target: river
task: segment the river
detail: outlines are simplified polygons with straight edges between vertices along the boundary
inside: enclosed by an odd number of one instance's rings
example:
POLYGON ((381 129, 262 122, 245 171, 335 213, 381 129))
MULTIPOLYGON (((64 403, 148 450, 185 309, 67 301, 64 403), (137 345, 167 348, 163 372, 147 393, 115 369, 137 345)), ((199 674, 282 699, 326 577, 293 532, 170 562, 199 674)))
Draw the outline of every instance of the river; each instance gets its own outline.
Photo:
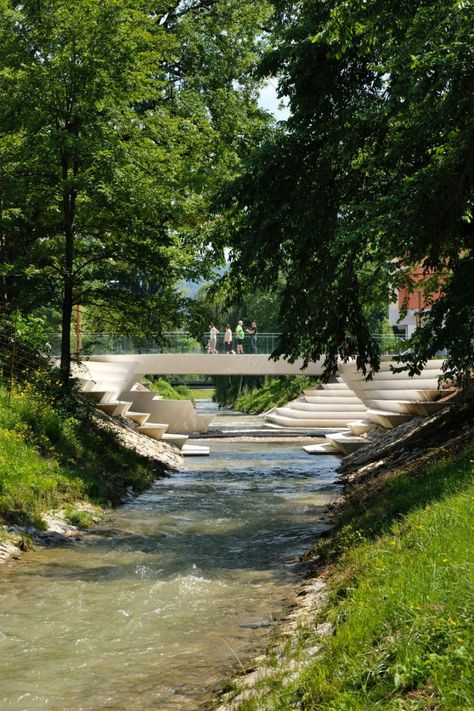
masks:
POLYGON ((112 517, 79 543, 34 551, 0 574, 0 711, 67 711, 163 711, 196 709, 212 695, 213 689, 268 642, 274 623, 284 614, 294 589, 296 559, 326 527, 323 514, 328 503, 338 495, 335 468, 340 460, 332 456, 311 457, 304 453, 300 442, 210 440, 211 457, 186 459, 185 470, 156 482, 152 488, 113 513, 112 517))

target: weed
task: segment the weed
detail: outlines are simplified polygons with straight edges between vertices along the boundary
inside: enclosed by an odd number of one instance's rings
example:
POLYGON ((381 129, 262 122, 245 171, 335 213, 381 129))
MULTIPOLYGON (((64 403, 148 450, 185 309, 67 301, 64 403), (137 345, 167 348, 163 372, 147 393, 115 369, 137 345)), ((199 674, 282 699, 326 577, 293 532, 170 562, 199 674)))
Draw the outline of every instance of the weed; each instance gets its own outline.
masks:
POLYGON ((65 510, 65 516, 68 523, 79 528, 88 528, 94 525, 94 518, 90 512, 82 510, 75 509, 71 506, 67 506, 65 510))

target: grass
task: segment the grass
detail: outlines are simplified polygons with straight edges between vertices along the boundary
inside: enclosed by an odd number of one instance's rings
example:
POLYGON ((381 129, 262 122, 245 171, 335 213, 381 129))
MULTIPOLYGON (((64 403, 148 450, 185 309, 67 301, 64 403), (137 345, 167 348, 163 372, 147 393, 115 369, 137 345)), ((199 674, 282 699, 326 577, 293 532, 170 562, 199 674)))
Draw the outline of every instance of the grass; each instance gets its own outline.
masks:
POLYGON ((165 380, 160 378, 152 380, 146 382, 149 388, 160 395, 165 399, 192 400, 195 395, 193 390, 190 389, 183 385, 173 386, 165 380))
POLYGON ((215 393, 215 388, 191 388, 190 391, 191 395, 194 400, 199 399, 212 399, 215 393))
POLYGON ((114 505, 120 502, 128 487, 140 492, 150 485, 162 472, 145 459, 120 445, 113 434, 96 427, 86 408, 81 410, 80 402, 74 415, 63 412, 31 387, 23 386, 21 390, 15 390, 9 405, 5 389, 0 388, 0 523, 45 527, 41 516, 47 511, 70 505, 77 501, 85 501, 104 506, 114 505))
POLYGON ((434 463, 416 471, 407 469, 388 477, 360 507, 355 504, 334 536, 323 542, 315 552, 337 561, 331 574, 329 603, 315 622, 330 621, 334 633, 323 642, 321 651, 313 658, 304 652, 322 641, 309 629, 302 630, 299 647, 290 654, 299 660, 299 671, 288 684, 282 676, 253 699, 240 704, 241 711, 302 709, 323 711, 410 710, 466 711, 474 708, 474 566, 472 552, 474 536, 474 450, 472 446, 461 455, 434 463))
POLYGON ((305 376, 296 376, 288 377, 278 377, 266 378, 262 386, 244 390, 242 394, 236 398, 233 406, 238 410, 251 414, 258 414, 282 405, 302 394, 304 390, 315 386, 316 379, 305 376))
POLYGON ((71 525, 75 526, 79 528, 88 528, 94 525, 94 517, 91 512, 83 510, 79 510, 75 508, 71 505, 68 505, 65 510, 65 517, 67 522, 71 525))

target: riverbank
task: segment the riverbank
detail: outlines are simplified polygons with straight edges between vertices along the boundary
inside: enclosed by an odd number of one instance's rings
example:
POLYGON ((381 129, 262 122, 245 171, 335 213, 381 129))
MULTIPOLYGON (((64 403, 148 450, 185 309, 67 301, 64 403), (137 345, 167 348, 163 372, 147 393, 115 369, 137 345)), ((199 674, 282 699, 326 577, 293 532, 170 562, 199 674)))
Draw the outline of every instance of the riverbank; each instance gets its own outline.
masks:
POLYGON ((10 402, 4 389, 0 393, 0 563, 18 557, 33 546, 55 543, 78 536, 81 529, 93 525, 106 510, 147 489, 156 479, 180 468, 183 460, 175 448, 140 435, 132 426, 97 411, 86 402, 77 402, 77 412, 59 408, 40 393, 25 387, 13 392, 10 402))
POLYGON ((248 443, 213 442, 212 457, 185 458, 182 470, 155 482, 148 490, 119 507, 78 542, 35 550, 16 565, 8 566, 0 577, 2 624, 0 676, 3 680, 0 706, 35 711, 40 705, 62 710, 65 706, 92 711, 112 707, 125 711, 131 708, 194 711, 212 695, 212 690, 231 673, 237 659, 244 665, 259 650, 263 652, 273 631, 287 611, 297 583, 298 557, 328 525, 324 513, 340 492, 335 473, 336 457, 317 462, 298 445, 260 441, 248 443))
POLYGON ((473 507, 474 495, 473 404, 468 404, 375 437, 365 455, 362 450, 344 460, 340 471, 345 490, 332 509, 332 530, 315 544, 303 559, 311 573, 299 593, 299 600, 266 656, 259 658, 248 672, 235 679, 215 706, 221 711, 263 711, 365 709, 375 706, 381 709, 462 709, 474 707, 474 683, 470 672, 474 650, 472 587, 474 580, 471 545, 474 535, 473 507))

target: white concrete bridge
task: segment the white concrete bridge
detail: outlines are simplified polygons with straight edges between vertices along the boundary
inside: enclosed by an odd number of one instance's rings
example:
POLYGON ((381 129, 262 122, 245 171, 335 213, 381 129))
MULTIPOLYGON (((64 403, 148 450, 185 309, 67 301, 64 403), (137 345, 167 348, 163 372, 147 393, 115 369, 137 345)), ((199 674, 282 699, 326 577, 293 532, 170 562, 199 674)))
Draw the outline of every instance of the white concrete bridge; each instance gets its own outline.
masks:
POLYGON ((267 354, 214 354, 192 353, 154 353, 152 354, 107 354, 91 356, 91 361, 98 362, 119 364, 133 370, 133 374, 138 380, 146 375, 205 375, 214 376, 223 375, 232 376, 299 375, 320 376, 323 371, 323 360, 309 363, 307 367, 303 370, 303 360, 299 359, 292 363, 281 359, 271 360, 267 354))

